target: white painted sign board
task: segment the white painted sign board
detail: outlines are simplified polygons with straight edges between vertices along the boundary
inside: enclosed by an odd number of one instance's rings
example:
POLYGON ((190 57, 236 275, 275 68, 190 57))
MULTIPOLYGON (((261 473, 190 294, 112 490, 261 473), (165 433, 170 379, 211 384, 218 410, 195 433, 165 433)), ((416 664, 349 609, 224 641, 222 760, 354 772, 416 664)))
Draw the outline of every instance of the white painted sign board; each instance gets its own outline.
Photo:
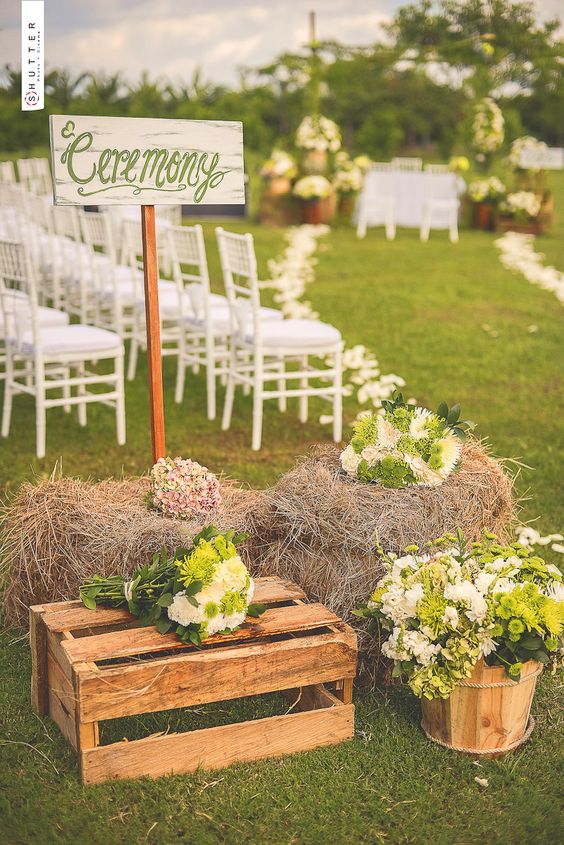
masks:
POLYGON ((243 128, 241 122, 85 116, 50 115, 50 126, 54 205, 115 205, 208 204, 244 204, 243 128))
POLYGON ((535 150, 523 150, 521 154, 519 163, 521 168, 526 169, 530 169, 559 170, 564 169, 564 148, 558 147, 546 147, 545 149, 535 150))

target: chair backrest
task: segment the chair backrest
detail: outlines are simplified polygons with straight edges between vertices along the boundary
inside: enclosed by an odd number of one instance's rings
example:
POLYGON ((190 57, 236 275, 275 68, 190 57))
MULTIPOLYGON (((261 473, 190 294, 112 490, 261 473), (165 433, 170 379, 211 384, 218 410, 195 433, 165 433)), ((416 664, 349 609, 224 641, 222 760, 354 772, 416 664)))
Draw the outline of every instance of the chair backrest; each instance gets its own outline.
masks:
POLYGON ((391 163, 394 169, 404 171, 422 171, 423 162, 420 157, 394 157, 391 163))
POLYGON ((451 172, 448 164, 425 164, 424 169, 425 172, 434 173, 447 173, 451 172))
POLYGON ((0 301, 3 319, 2 331, 6 345, 20 347, 25 332, 32 328, 35 346, 38 351, 39 330, 37 306, 37 291, 33 267, 26 245, 20 241, 0 240, 0 301))
POLYGON ((56 235, 72 240, 75 244, 80 244, 81 240, 81 231, 78 210, 75 206, 53 206, 53 210, 54 230, 56 235))
POLYGON ((166 222, 173 226, 182 226, 182 205, 167 205, 158 207, 156 217, 158 222, 166 222))
POLYGON ((16 175, 15 167, 13 161, 2 161, 0 164, 0 183, 7 183, 12 184, 17 182, 16 175))
POLYGON ((251 319, 253 324, 253 335, 256 340, 261 338, 260 311, 260 295, 253 236, 249 233, 243 234, 237 234, 225 231, 220 227, 216 227, 216 234, 224 282, 232 320, 232 328, 240 334, 244 334, 251 319))
POLYGON ((85 244, 89 246, 92 251, 100 251, 107 255, 114 264, 117 262, 115 244, 112 229, 112 222, 110 216, 102 212, 88 212, 81 209, 78 213, 80 227, 85 244))
POLYGON ((369 171, 386 172, 391 171, 394 169, 391 162, 372 162, 369 167, 369 171))
POLYGON ((387 169, 370 169, 366 174, 363 187, 361 194, 361 202, 377 202, 385 197, 393 196, 394 192, 395 172, 391 167, 387 169))
POLYGON ((209 313, 210 299, 209 275, 202 227, 198 224, 193 226, 169 226, 162 235, 166 238, 172 266, 172 274, 178 288, 181 313, 184 313, 186 302, 186 294, 194 316, 198 319, 207 319, 209 313))
POLYGON ((458 176, 454 173, 449 171, 436 173, 430 172, 426 172, 424 182, 424 193, 426 199, 445 200, 458 200, 458 176))

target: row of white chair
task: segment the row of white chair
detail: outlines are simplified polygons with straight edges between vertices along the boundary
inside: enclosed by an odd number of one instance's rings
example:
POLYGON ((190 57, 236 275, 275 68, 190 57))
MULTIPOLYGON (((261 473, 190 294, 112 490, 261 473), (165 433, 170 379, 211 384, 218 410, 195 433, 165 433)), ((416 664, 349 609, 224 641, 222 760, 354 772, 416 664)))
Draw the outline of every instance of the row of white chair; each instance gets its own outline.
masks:
MULTIPOLYGON (((2 320, 0 331, 5 340, 6 376, 2 433, 8 435, 13 394, 29 392, 36 397, 37 455, 45 454, 45 410, 50 407, 78 405, 80 424, 86 424, 86 403, 101 400, 116 406, 119 443, 125 439, 125 416, 123 394, 123 340, 131 339, 128 376, 134 378, 138 349, 146 345, 142 275, 142 248, 139 222, 125 219, 118 230, 113 215, 49 206, 42 197, 19 196, 14 205, 0 208, 2 320), (88 393, 86 387, 102 377, 86 368, 87 361, 113 358, 115 365, 107 394, 88 393), (50 399, 45 394, 57 385, 64 395, 50 399), (113 232, 120 238, 119 258, 113 232), (81 322, 69 326, 69 315, 81 322), (75 386, 78 395, 70 397, 75 386)), ((206 369, 208 418, 216 416, 216 381, 220 377, 227 385, 222 427, 229 428, 236 386, 253 392, 253 449, 260 449, 262 434, 263 401, 276 397, 280 410, 285 410, 287 397, 298 397, 300 420, 307 420, 309 396, 321 396, 332 402, 335 440, 342 438, 341 334, 332 326, 308 320, 283 320, 280 311, 262 307, 252 236, 217 231, 226 296, 211 293, 202 227, 164 226, 158 230, 159 258, 170 263, 172 279, 159 280, 163 353, 178 356, 175 401, 182 402, 186 370, 206 369), (287 385, 297 380, 297 388, 287 385)))

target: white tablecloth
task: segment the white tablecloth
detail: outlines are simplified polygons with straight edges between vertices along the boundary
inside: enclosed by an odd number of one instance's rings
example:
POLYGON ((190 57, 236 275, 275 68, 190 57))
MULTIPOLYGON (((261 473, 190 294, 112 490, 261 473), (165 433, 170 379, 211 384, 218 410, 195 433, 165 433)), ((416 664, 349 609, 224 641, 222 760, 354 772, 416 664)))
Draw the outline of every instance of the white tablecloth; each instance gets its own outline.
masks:
MULTIPOLYGON (((440 173, 389 171, 380 171, 374 170, 367 173, 357 206, 356 213, 357 220, 361 208, 365 207, 367 212, 367 225, 381 225, 384 221, 384 205, 381 200, 390 195, 394 198, 394 216, 396 225, 414 228, 419 228, 422 221, 424 204, 427 199, 455 200, 465 191, 465 182, 459 177, 450 173, 440 173)), ((448 228, 448 210, 438 207, 432 217, 432 228, 448 228)))

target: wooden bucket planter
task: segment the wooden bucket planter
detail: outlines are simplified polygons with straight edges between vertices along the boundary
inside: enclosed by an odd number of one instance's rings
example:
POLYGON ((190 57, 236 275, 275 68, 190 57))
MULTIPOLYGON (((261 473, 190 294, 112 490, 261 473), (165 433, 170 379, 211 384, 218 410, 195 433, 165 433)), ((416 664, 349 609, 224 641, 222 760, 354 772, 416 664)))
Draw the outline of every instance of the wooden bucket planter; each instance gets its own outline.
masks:
POLYGON ((175 634, 160 635, 153 626, 143 627, 127 610, 106 608, 88 610, 78 600, 30 607, 30 634, 32 657, 32 705, 37 713, 49 715, 77 752, 81 781, 90 784, 112 779, 191 772, 199 768, 221 768, 239 761, 251 761, 334 744, 354 737, 353 679, 356 673, 357 649, 355 632, 322 604, 308 603, 302 590, 290 582, 273 576, 255 579, 255 599, 268 607, 258 619, 248 618, 237 633, 212 635, 200 648, 183 644, 175 634), (159 734, 140 739, 100 745, 99 721, 193 706, 279 691, 289 703, 286 714, 181 733, 159 734))
POLYGON ((428 738, 448 748, 470 754, 496 757, 515 749, 528 739, 534 726, 530 711, 538 676, 542 670, 541 664, 533 660, 524 663, 520 681, 516 683, 510 679, 503 667, 488 667, 481 659, 469 678, 458 685, 448 699, 422 700, 422 727, 428 738))
POLYGON ((523 234, 542 235, 544 230, 543 221, 539 218, 530 221, 526 223, 519 223, 512 217, 499 215, 496 220, 496 232, 504 233, 509 231, 523 234))

